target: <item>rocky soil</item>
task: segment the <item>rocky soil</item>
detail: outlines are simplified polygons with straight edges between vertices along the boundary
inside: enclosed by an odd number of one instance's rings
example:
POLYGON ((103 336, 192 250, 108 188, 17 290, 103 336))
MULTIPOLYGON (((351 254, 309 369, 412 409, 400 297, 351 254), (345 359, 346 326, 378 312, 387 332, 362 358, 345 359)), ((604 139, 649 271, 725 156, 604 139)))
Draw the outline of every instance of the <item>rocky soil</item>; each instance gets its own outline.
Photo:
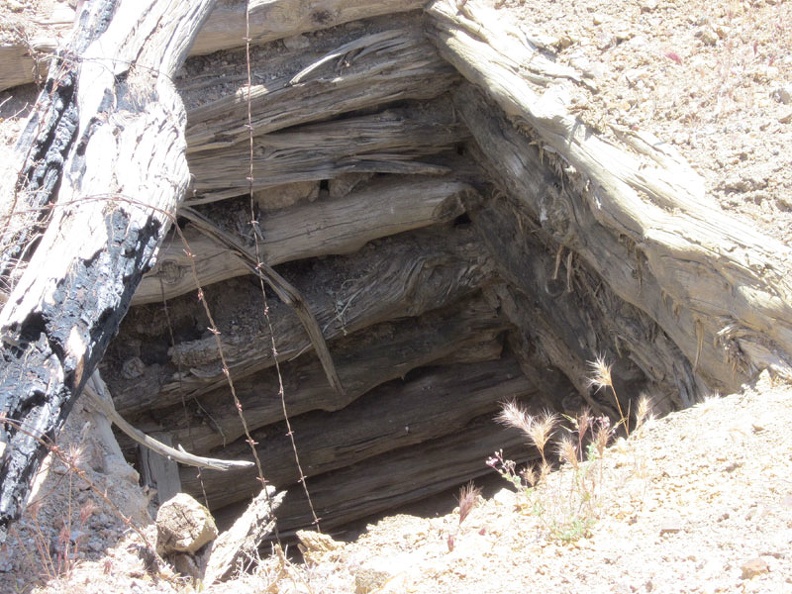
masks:
MULTIPOLYGON (((693 408, 647 424, 625 441, 618 441, 600 458, 579 469, 564 468, 531 492, 517 492, 507 484, 479 502, 461 525, 458 512, 432 517, 400 514, 379 520, 351 543, 306 537, 306 563, 296 564, 277 554, 237 580, 207 589, 211 592, 522 592, 530 590, 561 592, 792 592, 792 388, 764 375, 740 394, 710 399, 693 408)), ((585 72, 594 90, 578 90, 575 106, 581 118, 612 139, 624 128, 645 130, 676 148, 702 177, 709 196, 735 215, 755 221, 765 232, 788 243, 792 234, 792 51, 792 3, 782 0, 688 0, 626 0, 618 3, 599 0, 505 0, 498 9, 560 61, 585 72)), ((130 478, 118 481, 104 442, 96 442, 95 417, 74 415, 61 446, 107 500, 55 460, 39 491, 39 504, 0 552, 0 592, 86 592, 191 592, 194 587, 140 553, 143 538, 154 540, 143 511, 147 500, 130 478), (123 521, 108 500, 133 520, 123 521)), ((20 110, 32 89, 0 93, 0 140, 8 147, 19 127, 20 110)), ((47 25, 24 20, 25 14, 34 15, 38 3, 15 0, 0 8, 0 21, 31 33, 47 25)))

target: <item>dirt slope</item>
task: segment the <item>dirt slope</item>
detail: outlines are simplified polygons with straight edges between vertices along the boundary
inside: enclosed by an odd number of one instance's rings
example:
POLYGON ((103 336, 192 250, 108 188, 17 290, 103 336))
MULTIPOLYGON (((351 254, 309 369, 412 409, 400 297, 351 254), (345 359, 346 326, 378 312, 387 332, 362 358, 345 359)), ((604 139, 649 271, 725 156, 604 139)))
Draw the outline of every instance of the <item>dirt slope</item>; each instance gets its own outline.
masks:
POLYGON ((488 501, 482 502, 459 527, 458 514, 429 519, 406 516, 389 517, 372 526, 357 542, 317 556, 318 563, 300 572, 297 587, 280 583, 278 592, 351 592, 368 583, 378 592, 455 593, 586 592, 792 592, 792 441, 786 428, 792 418, 790 386, 776 386, 765 378, 756 388, 721 399, 711 399, 695 407, 646 425, 629 439, 612 445, 601 460, 576 473, 570 466, 555 474, 531 495, 517 494, 507 486, 488 501), (576 520, 595 518, 590 535, 577 539, 576 520), (454 550, 449 552, 449 535, 454 535, 454 550))

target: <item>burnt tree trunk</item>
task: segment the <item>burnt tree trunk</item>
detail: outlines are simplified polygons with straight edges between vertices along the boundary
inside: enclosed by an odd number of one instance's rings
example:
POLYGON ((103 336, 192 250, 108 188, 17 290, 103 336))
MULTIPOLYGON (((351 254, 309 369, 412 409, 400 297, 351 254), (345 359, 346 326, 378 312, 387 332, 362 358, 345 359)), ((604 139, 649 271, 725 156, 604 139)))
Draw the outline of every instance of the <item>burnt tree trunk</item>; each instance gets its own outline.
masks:
POLYGON ((171 81, 215 1, 183 2, 176 0, 104 1, 92 2, 80 13, 70 41, 54 58, 44 90, 15 151, 19 174, 14 186, 3 190, 3 250, 0 264, 9 293, 0 317, 3 344, 0 377, 0 400, 5 418, 6 441, 0 468, 0 542, 5 540, 9 524, 20 515, 37 468, 47 452, 46 443, 54 437, 113 336, 188 187, 189 174, 185 156, 185 110, 171 81))

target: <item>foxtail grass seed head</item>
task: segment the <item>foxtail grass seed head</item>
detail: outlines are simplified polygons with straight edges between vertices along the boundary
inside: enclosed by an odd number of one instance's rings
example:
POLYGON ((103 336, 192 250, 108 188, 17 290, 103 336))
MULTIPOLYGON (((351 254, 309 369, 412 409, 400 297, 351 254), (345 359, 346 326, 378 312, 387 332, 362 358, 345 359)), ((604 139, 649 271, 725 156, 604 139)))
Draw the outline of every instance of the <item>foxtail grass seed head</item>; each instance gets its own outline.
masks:
POLYGON ((459 505, 459 526, 463 523, 475 506, 477 499, 481 493, 481 489, 475 486, 472 481, 461 487, 458 501, 459 505))
POLYGON ((570 464, 573 468, 577 469, 579 464, 578 455, 578 449, 572 440, 567 435, 558 442, 557 451, 559 458, 564 462, 570 464))
POLYGON ((598 390, 607 387, 612 387, 613 385, 611 372, 612 368, 612 364, 610 365, 606 364, 604 356, 598 355, 594 361, 589 361, 588 364, 591 374, 588 379, 589 387, 594 387, 598 390))
POLYGON ((545 448, 556 426, 558 418, 555 414, 546 410, 541 416, 535 419, 528 435, 530 439, 538 449, 544 463, 546 461, 545 452, 545 448))
POLYGON ((540 465, 539 470, 539 476, 538 481, 544 482, 549 475, 552 471, 552 466, 545 460, 543 460, 540 465))
POLYGON ((512 400, 502 404, 501 411, 496 417, 496 421, 502 425, 520 430, 530 437, 530 433, 534 420, 532 416, 528 414, 526 410, 520 406, 516 400, 512 400))
POLYGON ((589 387, 594 387, 598 390, 606 387, 610 388, 619 413, 619 422, 624 424, 628 438, 630 431, 629 422, 629 418, 625 416, 620 401, 613 384, 612 373, 612 364, 606 364, 604 356, 598 355, 594 361, 589 361, 588 364, 592 375, 588 378, 588 383, 589 387))
POLYGON ((597 428, 594 432, 594 438, 593 443, 598 455, 601 460, 605 450, 612 434, 612 429, 608 417, 603 416, 596 418, 597 428))
POLYGON ((635 426, 635 430, 641 427, 646 420, 650 417, 651 411, 651 403, 649 399, 646 395, 641 395, 638 401, 636 411, 635 426))
POLYGON ((585 408, 577 415, 577 424, 578 438, 579 442, 582 442, 586 434, 591 427, 593 417, 591 416, 591 412, 589 408, 585 408))
POLYGON ((521 472, 521 477, 530 487, 534 487, 539 481, 539 477, 534 467, 529 467, 521 472))

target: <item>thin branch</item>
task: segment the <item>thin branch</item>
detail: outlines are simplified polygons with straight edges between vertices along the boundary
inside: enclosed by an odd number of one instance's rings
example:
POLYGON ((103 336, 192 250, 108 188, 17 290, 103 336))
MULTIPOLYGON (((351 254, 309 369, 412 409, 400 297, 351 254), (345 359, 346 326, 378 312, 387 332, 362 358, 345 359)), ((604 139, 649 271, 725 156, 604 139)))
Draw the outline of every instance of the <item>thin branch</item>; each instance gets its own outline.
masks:
POLYGON ((130 424, 116 411, 106 386, 96 371, 89 380, 82 393, 92 408, 104 415, 111 422, 134 441, 159 454, 186 465, 223 471, 235 468, 245 468, 253 466, 254 462, 246 461, 234 461, 217 459, 198 456, 186 452, 180 445, 178 449, 170 447, 138 430, 130 424))
POLYGON ((320 327, 313 314, 298 290, 266 263, 257 261, 256 255, 240 243, 235 237, 219 228, 200 213, 189 207, 184 207, 179 210, 179 214, 191 222, 200 232, 228 249, 238 257, 248 268, 250 272, 266 282, 273 290, 281 301, 292 308, 300 319, 312 343, 330 384, 337 393, 344 395, 344 390, 320 327))

